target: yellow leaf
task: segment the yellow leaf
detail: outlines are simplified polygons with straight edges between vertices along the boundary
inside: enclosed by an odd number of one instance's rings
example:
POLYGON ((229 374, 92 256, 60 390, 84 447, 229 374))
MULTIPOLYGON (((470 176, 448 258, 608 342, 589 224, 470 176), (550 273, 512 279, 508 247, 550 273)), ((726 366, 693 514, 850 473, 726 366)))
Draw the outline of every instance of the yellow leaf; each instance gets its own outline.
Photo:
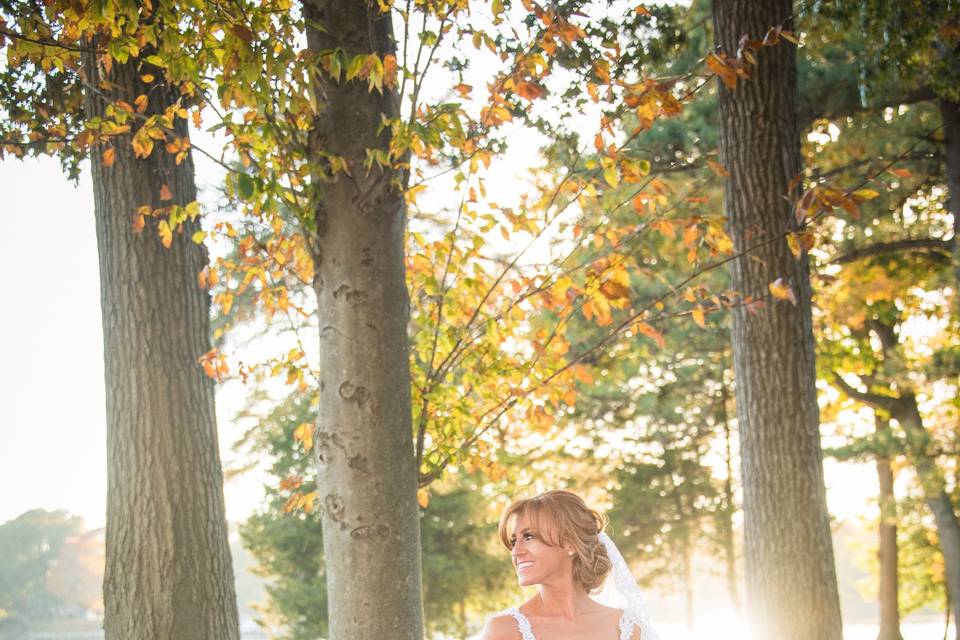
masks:
POLYGON ((614 188, 618 186, 619 182, 619 173, 617 168, 615 164, 611 164, 604 169, 603 174, 604 178, 608 185, 614 188))
POLYGON ((792 254, 797 258, 801 258, 801 248, 798 240, 795 233, 789 233, 786 238, 788 246, 792 254))
POLYGON ((308 452, 312 449, 313 443, 313 424, 306 422, 299 425, 294 431, 293 436, 295 441, 300 442, 303 446, 304 452, 308 452))
POLYGON ((780 36, 786 40, 796 45, 799 45, 799 40, 795 37, 791 31, 780 31, 780 36))
POLYGON ((172 230, 166 220, 161 220, 158 224, 158 232, 164 247, 169 248, 172 243, 172 230))
POLYGON ((150 74, 143 74, 140 78, 142 82, 146 83, 148 84, 153 82, 155 78, 154 75, 150 74))
POLYGON ((794 305, 798 304, 796 297, 790 286, 783 282, 783 278, 779 278, 768 285, 769 290, 774 297, 779 299, 788 300, 794 305))
POLYGON ((425 509, 428 505, 430 500, 430 493, 428 488, 424 487, 425 488, 419 488, 417 492, 417 501, 420 507, 425 509))
POLYGON ((734 251, 734 243, 727 233, 716 225, 710 224, 707 229, 707 240, 710 245, 715 248, 719 253, 730 254, 734 251))
POLYGON ((692 311, 692 316, 695 322, 702 328, 706 328, 705 321, 705 313, 701 307, 697 306, 692 311))
POLYGON ((860 200, 869 200, 877 197, 880 195, 877 191, 870 189, 859 189, 854 191, 852 195, 856 198, 860 200))

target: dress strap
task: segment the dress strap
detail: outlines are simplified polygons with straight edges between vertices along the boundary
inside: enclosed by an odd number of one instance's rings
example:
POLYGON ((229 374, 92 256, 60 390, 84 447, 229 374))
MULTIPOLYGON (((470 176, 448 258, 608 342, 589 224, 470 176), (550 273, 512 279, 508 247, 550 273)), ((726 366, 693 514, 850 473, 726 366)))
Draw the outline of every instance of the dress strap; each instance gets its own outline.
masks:
POLYGON ((503 615, 508 615, 514 618, 518 625, 522 640, 537 640, 533 634, 531 624, 524 614, 516 606, 503 611, 503 615))
MULTIPOLYGON (((623 610, 619 622, 620 633, 619 638, 621 640, 631 640, 633 632, 635 626, 639 626, 639 621, 636 616, 627 610, 623 610)), ((645 638, 641 638, 641 640, 645 640, 645 638)))

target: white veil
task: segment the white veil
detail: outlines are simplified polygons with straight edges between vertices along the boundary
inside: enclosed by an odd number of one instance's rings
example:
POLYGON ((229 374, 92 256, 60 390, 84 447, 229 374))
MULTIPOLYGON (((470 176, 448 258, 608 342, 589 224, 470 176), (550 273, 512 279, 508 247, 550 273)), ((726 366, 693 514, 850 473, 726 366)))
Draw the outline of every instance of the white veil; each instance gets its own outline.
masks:
POLYGON ((623 609, 626 613, 625 618, 630 620, 641 629, 641 640, 661 640, 653 627, 645 606, 639 587, 623 557, 612 540, 605 532, 601 532, 598 537, 599 541, 604 545, 612 565, 612 571, 605 581, 601 591, 595 598, 598 602, 623 609))

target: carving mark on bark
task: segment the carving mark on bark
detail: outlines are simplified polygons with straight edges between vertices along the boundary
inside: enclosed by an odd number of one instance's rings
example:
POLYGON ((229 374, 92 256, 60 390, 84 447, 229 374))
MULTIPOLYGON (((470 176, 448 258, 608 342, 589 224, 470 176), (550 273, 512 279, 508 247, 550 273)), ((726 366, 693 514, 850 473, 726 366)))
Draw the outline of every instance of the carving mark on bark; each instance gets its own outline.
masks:
POLYGON ((365 473, 369 473, 368 468, 368 462, 367 458, 358 454, 349 458, 348 463, 349 467, 365 473))
POLYGON ((330 518, 335 522, 339 522, 343 519, 345 507, 341 497, 336 494, 328 494, 324 501, 326 510, 330 518))
POLYGON ((365 301, 366 295, 363 291, 351 288, 348 284, 342 284, 334 291, 333 296, 336 300, 343 296, 348 304, 355 306, 365 301))
POLYGON ((378 524, 376 525, 366 525, 357 527, 351 530, 350 536, 355 539, 367 539, 375 537, 384 537, 388 535, 390 531, 389 527, 383 524, 378 524))
POLYGON ((360 409, 364 408, 370 395, 368 389, 362 386, 356 386, 348 381, 344 381, 339 388, 339 395, 345 400, 355 402, 360 409))
POLYGON ((316 459, 318 465, 327 465, 332 451, 332 447, 337 447, 346 454, 346 449, 340 441, 336 434, 332 434, 328 432, 318 431, 315 434, 315 442, 314 447, 316 459))

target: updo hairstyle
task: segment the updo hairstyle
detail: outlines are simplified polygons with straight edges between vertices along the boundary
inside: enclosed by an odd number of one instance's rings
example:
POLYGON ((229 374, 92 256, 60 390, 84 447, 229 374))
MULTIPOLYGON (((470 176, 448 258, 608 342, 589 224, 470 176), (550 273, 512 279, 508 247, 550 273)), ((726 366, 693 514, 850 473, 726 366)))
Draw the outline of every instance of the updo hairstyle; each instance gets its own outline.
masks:
POLYGON ((501 515, 498 532, 502 544, 509 550, 512 524, 518 515, 525 514, 531 526, 545 543, 551 546, 570 544, 574 549, 573 568, 573 578, 589 593, 599 588, 612 569, 612 564, 602 543, 597 539, 605 524, 605 519, 600 513, 588 507, 578 495, 566 490, 551 490, 533 497, 514 501, 501 515))

